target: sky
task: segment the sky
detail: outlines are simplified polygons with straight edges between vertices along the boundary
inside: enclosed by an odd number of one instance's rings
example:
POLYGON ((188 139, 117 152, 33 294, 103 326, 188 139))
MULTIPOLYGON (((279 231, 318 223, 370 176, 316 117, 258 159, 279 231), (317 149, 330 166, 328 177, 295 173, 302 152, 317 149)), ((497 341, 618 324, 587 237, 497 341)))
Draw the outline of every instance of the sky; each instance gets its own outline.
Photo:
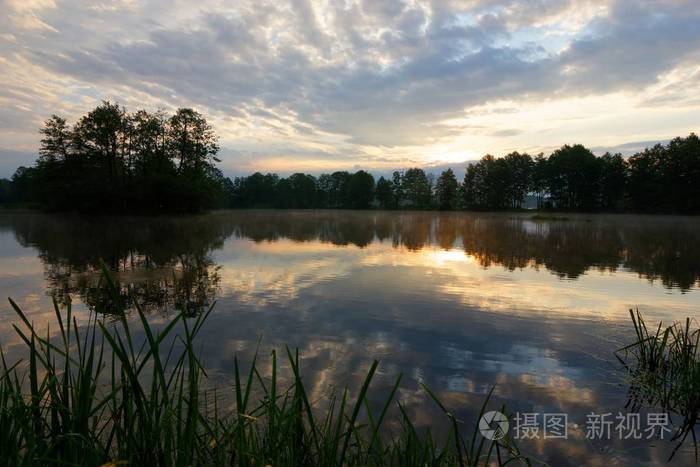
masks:
POLYGON ((649 144, 698 131, 700 103, 700 1, 696 0, 274 0, 151 0, 0 0, 0 176, 9 176, 19 164, 31 165, 37 154, 40 124, 54 113, 73 122, 103 100, 117 101, 130 110, 193 107, 205 115, 220 136, 220 167, 229 175, 274 171, 281 173, 364 169, 378 172, 411 167, 456 166, 489 153, 500 156, 514 150, 545 153, 566 143, 582 143, 601 153, 608 149, 629 154, 649 144))

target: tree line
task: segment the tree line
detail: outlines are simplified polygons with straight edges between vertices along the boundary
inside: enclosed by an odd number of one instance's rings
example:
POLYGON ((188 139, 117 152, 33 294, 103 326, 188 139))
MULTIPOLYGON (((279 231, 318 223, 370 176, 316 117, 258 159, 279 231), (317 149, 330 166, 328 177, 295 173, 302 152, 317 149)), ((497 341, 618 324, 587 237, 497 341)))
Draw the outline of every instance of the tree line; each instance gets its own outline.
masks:
POLYGON ((193 211, 221 205, 225 199, 227 188, 226 179, 215 165, 218 147, 216 134, 203 116, 192 109, 180 108, 171 116, 162 111, 152 113, 142 110, 131 113, 119 105, 104 101, 71 126, 62 117, 55 115, 46 121, 40 131, 42 136, 38 159, 33 167, 20 167, 11 178, 0 183, 0 199, 9 202, 34 204, 51 211, 67 210, 113 212, 152 211, 193 211))
POLYGON ((620 154, 606 153, 599 157, 582 145, 565 145, 548 156, 513 152, 499 158, 489 155, 467 166, 463 179, 459 180, 452 169, 444 170, 437 178, 419 168, 397 171, 389 178, 382 176, 376 181, 372 175, 362 170, 353 173, 342 171, 315 176, 299 173, 284 179, 272 173, 239 177, 233 180, 230 202, 232 207, 323 208, 442 209, 501 210, 522 208, 528 198, 534 206, 543 209, 619 212, 623 211, 700 213, 700 139, 692 132, 687 138, 674 138, 666 145, 658 144, 626 159, 620 154))
POLYGON ((504 210, 522 208, 527 201, 539 208, 584 211, 611 211, 700 213, 700 139, 694 134, 650 147, 626 159, 620 154, 607 153, 599 157, 582 145, 565 145, 548 156, 513 152, 502 157, 487 156, 467 166, 462 180, 449 168, 436 177, 420 168, 394 172, 391 177, 377 179, 366 171, 339 171, 318 176, 300 173, 285 178, 273 173, 257 173, 244 177, 226 178, 217 167, 218 138, 204 117, 193 109, 179 109, 171 117, 161 111, 153 113, 141 110, 131 114, 117 104, 104 102, 70 126, 60 116, 52 116, 40 130, 42 137, 38 160, 33 167, 20 167, 10 180, 0 180, 0 202, 35 204, 47 210, 114 211, 192 211, 220 207, 242 208, 437 209, 504 210))

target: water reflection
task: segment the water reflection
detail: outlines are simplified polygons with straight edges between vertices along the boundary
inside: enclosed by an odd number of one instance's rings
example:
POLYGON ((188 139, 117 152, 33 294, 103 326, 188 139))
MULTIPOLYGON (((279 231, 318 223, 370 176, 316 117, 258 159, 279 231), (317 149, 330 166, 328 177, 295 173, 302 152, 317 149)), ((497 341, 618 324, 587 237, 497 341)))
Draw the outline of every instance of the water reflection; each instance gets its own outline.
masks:
POLYGON ((690 218, 658 218, 638 216, 575 216, 564 221, 533 221, 530 216, 416 213, 314 213, 246 212, 237 216, 236 234, 257 241, 273 241, 284 237, 300 242, 315 240, 340 245, 368 246, 373 240, 391 241, 394 246, 402 246, 414 251, 433 244, 448 250, 459 245, 467 254, 476 258, 482 266, 500 265, 510 269, 542 266, 562 277, 574 279, 592 268, 613 271, 620 267, 625 267, 651 280, 660 280, 668 287, 676 287, 686 290, 696 285, 700 276, 700 239, 697 220, 690 218))
MULTIPOLYGON (((34 306, 33 320, 51 319, 40 312, 47 309, 44 294, 93 308, 105 299, 97 286, 101 258, 114 272, 123 295, 130 288, 142 304, 152 310, 152 320, 175 307, 195 313, 215 300, 219 302, 202 333, 202 350, 211 377, 225 380, 231 373, 234 352, 243 362, 250 358, 261 335, 266 348, 289 345, 300 349, 313 400, 321 400, 334 388, 358 385, 374 357, 382 362, 375 385, 390 387, 399 371, 407 375, 399 396, 417 422, 429 425, 435 412, 417 383, 426 383, 464 420, 474 416, 484 394, 496 383, 495 404, 506 403, 511 411, 570 413, 570 441, 540 440, 527 448, 552 465, 631 465, 640 459, 653 464, 669 456, 646 443, 616 441, 595 446, 585 440, 586 413, 622 410, 627 398, 611 364, 612 352, 629 340, 628 308, 638 305, 654 320, 682 319, 697 312, 700 271, 700 221, 692 218, 624 216, 570 216, 570 220, 537 222, 528 215, 400 212, 396 213, 337 211, 240 211, 179 218, 129 218, 92 220, 27 214, 0 214, 0 287, 24 306, 34 306)), ((0 324, 0 339, 5 345, 11 337, 0 324)), ((11 322, 10 314, 0 307, 5 323, 11 322)))
POLYGON ((5 218, 1 228, 11 227, 20 245, 37 248, 43 265, 47 292, 62 305, 77 297, 91 309, 109 310, 113 308, 111 296, 100 283, 101 269, 103 262, 114 274, 115 284, 124 300, 130 292, 147 311, 165 311, 175 308, 191 314, 199 312, 212 303, 218 290, 220 267, 212 260, 211 251, 222 247, 225 238, 232 233, 221 222, 206 222, 206 218, 118 219, 89 220, 81 217, 53 217, 37 215, 18 215, 11 219, 5 218))
MULTIPOLYGON (((650 281, 661 281, 665 287, 686 291, 696 286, 700 277, 700 231, 697 220, 690 218, 658 218, 635 216, 577 216, 565 221, 536 222, 528 216, 414 213, 308 212, 246 211, 180 218, 138 218, 90 220, 78 217, 55 217, 30 214, 0 216, 0 229, 11 230, 21 245, 35 247, 44 266, 47 288, 59 301, 65 301, 70 294, 77 294, 91 307, 105 300, 95 282, 101 259, 117 274, 118 283, 124 293, 130 284, 145 307, 160 310, 175 306, 194 312, 212 302, 220 282, 219 268, 212 256, 229 237, 250 239, 257 243, 286 239, 301 243, 316 242, 364 248, 376 242, 389 242, 396 248, 419 251, 431 245, 447 251, 444 258, 455 260, 465 254, 484 267, 500 266, 508 270, 544 268, 562 278, 575 279, 591 270, 613 272, 621 268, 635 272, 650 281)), ((292 250, 299 246, 287 244, 283 247, 292 250)))

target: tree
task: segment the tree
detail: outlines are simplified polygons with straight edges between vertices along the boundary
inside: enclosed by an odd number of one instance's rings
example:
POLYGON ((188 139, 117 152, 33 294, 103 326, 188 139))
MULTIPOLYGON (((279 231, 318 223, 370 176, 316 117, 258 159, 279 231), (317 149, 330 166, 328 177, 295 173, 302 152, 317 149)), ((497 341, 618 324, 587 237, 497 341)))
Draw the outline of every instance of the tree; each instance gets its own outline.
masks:
POLYGON ((463 181, 459 188, 460 196, 460 207, 467 209, 472 209, 477 206, 476 199, 476 164, 470 163, 465 170, 465 174, 463 178, 463 181))
POLYGON ((618 211, 623 209, 624 205, 624 198, 627 182, 627 165, 621 154, 614 154, 606 153, 599 159, 601 164, 600 181, 600 207, 604 210, 609 210, 618 211))
POLYGON ((19 166, 11 178, 11 189, 12 201, 16 201, 33 202, 37 200, 37 196, 36 191, 39 184, 37 182, 37 174, 38 170, 36 168, 19 166))
POLYGON ((504 164, 505 178, 505 188, 508 207, 517 208, 521 206, 525 197, 530 190, 532 183, 532 176, 534 163, 530 155, 524 153, 512 152, 504 157, 500 163, 504 164))
POLYGON ((113 104, 104 100, 99 106, 80 119, 74 130, 74 142, 77 152, 90 159, 100 169, 105 173, 109 182, 113 183, 123 170, 123 161, 119 159, 122 154, 120 150, 121 134, 124 128, 124 120, 125 112, 123 108, 117 104, 113 104))
POLYGON ((392 183, 388 180, 381 176, 377 182, 375 191, 376 197, 380 207, 384 209, 388 209, 394 206, 394 199, 392 183))
POLYGON ((167 147, 165 114, 160 111, 154 114, 140 110, 128 117, 129 121, 131 152, 128 165, 131 173, 138 175, 148 175, 161 173, 171 168, 167 147))
POLYGON ((348 194, 352 207, 358 209, 365 209, 369 207, 374 197, 374 179, 372 175, 363 170, 361 170, 354 173, 350 178, 348 186, 348 194))
POLYGON ((437 202, 440 209, 445 210, 450 210, 457 207, 458 195, 458 183, 452 169, 448 168, 447 170, 443 171, 439 178, 438 178, 435 191, 436 191, 437 202))
POLYGON ((72 138, 71 131, 66 122, 66 120, 53 114, 51 118, 45 121, 44 126, 40 131, 42 138, 40 142, 39 156, 38 164, 52 164, 56 162, 65 162, 68 158, 72 138))
POLYGON ((279 178, 277 175, 269 173, 265 175, 257 172, 247 177, 237 178, 234 183, 235 191, 236 207, 272 207, 275 203, 276 197, 275 193, 279 178))
POLYGON ((345 171, 338 171, 331 174, 332 182, 332 186, 329 197, 329 206, 335 208, 346 208, 350 207, 350 201, 348 193, 349 183, 351 175, 345 171))
POLYGON ((556 151, 549 157, 548 164, 549 168, 548 175, 548 187, 557 208, 591 210, 598 206, 598 191, 600 176, 600 163, 593 153, 582 145, 578 144, 573 146, 565 145, 556 151))
POLYGON ((12 203, 14 200, 12 194, 12 184, 11 180, 4 178, 0 179, 0 204, 12 203))
POLYGON ((323 174, 319 176, 317 181, 318 195, 318 201, 319 207, 326 208, 331 207, 331 195, 334 187, 333 178, 328 174, 323 174))
POLYGON ((366 209, 376 200, 381 208, 433 208, 504 209, 520 207, 528 194, 536 194, 538 207, 554 207, 558 209, 700 213, 700 138, 694 134, 650 147, 626 160, 619 154, 605 154, 599 158, 581 144, 561 146, 548 157, 514 152, 499 158, 487 154, 480 161, 467 165, 462 184, 458 183, 452 169, 444 170, 437 179, 419 168, 393 172, 391 180, 381 176, 376 184, 372 175, 362 169, 354 173, 339 171, 315 177, 300 172, 282 180, 274 173, 258 173, 229 180, 217 167, 218 138, 204 117, 193 109, 180 109, 170 118, 162 111, 152 113, 142 110, 131 113, 117 103, 103 101, 71 126, 64 118, 53 114, 40 128, 41 142, 35 167, 20 167, 10 180, 0 180, 0 203, 32 203, 48 210, 68 210, 118 212, 139 211, 194 211, 211 207, 353 208, 366 209))
POLYGON ((632 208, 637 211, 654 211, 661 203, 664 195, 662 191, 662 174, 659 162, 662 157, 664 149, 662 145, 658 144, 650 148, 646 148, 643 152, 636 154, 629 158, 628 162, 629 170, 629 187, 628 191, 629 201, 632 208))
POLYGON ((632 209, 640 211, 655 211, 693 213, 700 212, 700 151, 700 139, 692 132, 687 138, 675 138, 666 145, 658 144, 632 156, 627 160, 628 170, 627 193, 629 205, 632 209))
POLYGON ((540 209, 544 207, 545 203, 545 197, 549 195, 548 188, 548 178, 549 176, 548 171, 549 169, 548 160, 542 152, 533 159, 531 186, 531 190, 534 192, 537 199, 537 208, 540 209))
POLYGON ((430 206, 431 198, 432 193, 429 180, 424 171, 419 168, 411 168, 404 173, 402 179, 402 188, 406 196, 411 203, 412 207, 417 208, 426 208, 430 206))
POLYGON ((54 115, 46 121, 40 130, 42 137, 36 167, 19 169, 11 183, 11 191, 18 201, 38 203, 47 210, 68 210, 118 212, 141 210, 191 211, 221 205, 234 197, 235 183, 228 181, 214 165, 218 148, 213 130, 201 115, 190 109, 182 109, 167 121, 164 112, 149 113, 141 110, 131 114, 118 104, 104 101, 70 127, 64 118, 54 115), (181 171, 177 170, 172 158, 177 157, 181 171))
POLYGON ((315 207, 316 201, 316 180, 313 176, 301 173, 295 173, 289 177, 292 200, 292 207, 299 208, 310 208, 315 207))
POLYGON ((666 187, 663 198, 663 209, 668 212, 675 212, 696 213, 700 212, 700 139, 692 132, 687 138, 678 137, 671 140, 666 146, 661 154, 661 158, 659 162, 662 180, 662 186, 666 187))
POLYGON ((465 176, 464 185, 462 190, 465 207, 476 209, 501 209, 508 206, 508 199, 506 191, 507 187, 507 179, 508 173, 505 162, 501 159, 497 159, 491 155, 486 155, 478 162, 467 167, 467 172, 465 176))
POLYGON ((401 203, 404 199, 403 180, 403 174, 398 171, 394 171, 392 175, 393 201, 393 207, 397 209, 401 207, 401 203))
POLYGON ((206 166, 215 161, 219 162, 216 156, 219 149, 218 144, 218 138, 213 130, 204 117, 193 109, 181 108, 170 118, 168 125, 170 148, 178 162, 177 170, 179 174, 187 173, 195 177, 201 176, 206 166))

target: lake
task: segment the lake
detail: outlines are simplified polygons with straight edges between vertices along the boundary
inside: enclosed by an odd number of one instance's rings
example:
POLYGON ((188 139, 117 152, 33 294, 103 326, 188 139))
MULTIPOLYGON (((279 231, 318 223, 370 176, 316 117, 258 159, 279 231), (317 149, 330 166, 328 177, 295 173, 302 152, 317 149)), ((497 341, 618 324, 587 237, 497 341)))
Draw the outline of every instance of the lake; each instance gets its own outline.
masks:
MULTIPOLYGON (((260 340, 261 355, 286 344, 301 351, 303 373, 316 402, 347 385, 356 390, 374 358, 381 362, 373 388, 388 391, 399 373, 405 374, 399 397, 419 425, 447 425, 418 383, 427 384, 460 419, 474 420, 487 392, 494 386, 493 408, 505 403, 510 413, 567 414, 568 439, 520 439, 520 447, 533 458, 555 465, 663 465, 675 444, 667 440, 586 438, 588 414, 626 413, 627 388, 613 352, 634 339, 628 309, 638 307, 650 325, 700 316, 700 218, 663 216, 562 214, 544 219, 522 214, 349 211, 224 211, 184 217, 90 219, 76 216, 54 216, 25 212, 0 212, 0 294, 13 297, 35 323, 53 322, 52 298, 63 304, 70 299, 81 323, 86 323, 89 309, 109 301, 99 285, 100 259, 111 268, 122 291, 132 290, 155 324, 165 322, 177 307, 193 316, 217 302, 198 342, 213 385, 230 379, 234 356, 249 362, 260 340)), ((21 347, 10 324, 18 321, 6 300, 0 304, 0 343, 10 357, 21 347)), ((676 456, 671 465, 693 464, 692 449, 688 444, 676 456)))

